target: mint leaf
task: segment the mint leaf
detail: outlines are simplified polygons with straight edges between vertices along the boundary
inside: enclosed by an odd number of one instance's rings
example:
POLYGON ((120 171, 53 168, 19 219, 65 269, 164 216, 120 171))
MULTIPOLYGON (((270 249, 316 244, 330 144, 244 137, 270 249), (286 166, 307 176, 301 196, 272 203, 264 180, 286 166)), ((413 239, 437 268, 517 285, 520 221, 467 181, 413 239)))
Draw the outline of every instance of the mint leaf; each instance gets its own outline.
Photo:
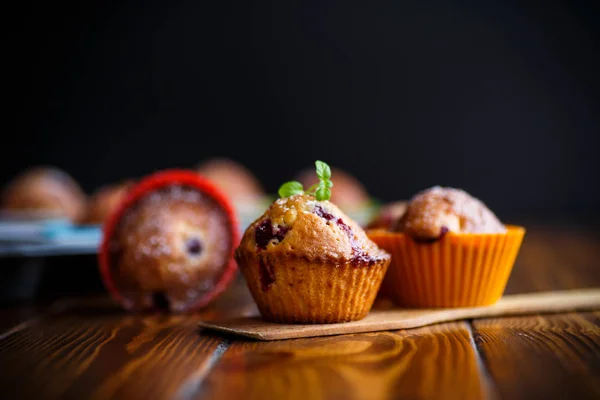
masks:
POLYGON ((331 190, 324 187, 319 187, 316 192, 315 195, 315 196, 318 201, 322 201, 329 200, 331 196, 331 190))
POLYGON ((280 186, 278 193, 281 198, 289 197, 294 195, 307 193, 305 194, 313 196, 319 201, 325 201, 331 198, 331 189, 334 183, 330 180, 331 176, 331 168, 323 161, 315 160, 316 172, 319 182, 305 191, 301 183, 296 181, 289 181, 280 186))
POLYGON ((301 183, 297 181, 289 181, 280 186, 278 193, 281 198, 290 197, 297 194, 301 194, 304 193, 303 187, 301 183))
POLYGON ((331 177, 331 170, 329 166, 329 165, 322 161, 317 160, 315 163, 316 169, 316 173, 317 175, 320 180, 329 180, 331 177))

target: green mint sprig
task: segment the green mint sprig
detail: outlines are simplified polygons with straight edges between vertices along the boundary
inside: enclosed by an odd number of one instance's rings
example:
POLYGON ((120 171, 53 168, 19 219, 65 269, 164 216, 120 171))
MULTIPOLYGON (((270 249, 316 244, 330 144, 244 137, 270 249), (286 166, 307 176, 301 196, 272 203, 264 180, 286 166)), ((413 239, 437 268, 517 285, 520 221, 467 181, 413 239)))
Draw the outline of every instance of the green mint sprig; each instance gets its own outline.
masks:
POLYGON ((325 162, 317 160, 315 163, 317 177, 319 178, 319 182, 311 187, 305 192, 303 186, 299 181, 289 181, 280 186, 278 192, 279 196, 283 198, 305 193, 314 196, 319 201, 329 200, 331 197, 331 188, 333 187, 333 183, 331 180, 331 168, 325 162))

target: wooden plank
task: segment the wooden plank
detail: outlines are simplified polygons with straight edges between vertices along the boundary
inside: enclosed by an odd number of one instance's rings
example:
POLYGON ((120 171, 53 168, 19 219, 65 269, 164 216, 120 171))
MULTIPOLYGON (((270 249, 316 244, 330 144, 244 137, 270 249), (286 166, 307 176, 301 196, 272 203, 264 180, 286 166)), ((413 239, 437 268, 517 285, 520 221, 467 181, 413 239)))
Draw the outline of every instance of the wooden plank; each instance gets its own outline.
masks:
POLYGON ((597 233, 575 229, 551 227, 535 227, 528 230, 504 294, 524 293, 542 291, 587 288, 600 286, 600 271, 598 261, 600 257, 600 237, 597 233))
MULTIPOLYGON (((598 313, 558 315, 479 320, 473 322, 473 333, 478 350, 498 392, 505 398, 600 398, 600 318, 598 313)), ((597 266, 600 255, 600 239, 594 234, 571 230, 533 230, 525 241, 507 289, 507 293, 515 293, 591 287, 600 285, 600 271, 597 266)))
POLYGON ((40 314, 41 308, 34 305, 19 305, 17 306, 1 308, 0 311, 0 338, 1 338, 7 335, 12 331, 24 327, 28 324, 33 322, 40 314))
POLYGON ((266 342, 237 341, 233 343, 217 365, 208 375, 194 398, 201 399, 207 398, 287 399, 385 399, 408 398, 463 399, 478 399, 488 397, 486 385, 478 370, 478 357, 472 346, 468 325, 464 323, 451 323, 405 331, 400 331, 266 342))
POLYGON ((64 311, 44 317, 31 326, 12 332, 0 340, 0 364, 4 367, 0 377, 0 387, 3 393, 15 398, 93 398, 97 399, 118 398, 136 399, 185 397, 187 392, 195 392, 196 387, 228 346, 229 341, 221 337, 199 334, 198 321, 202 319, 211 319, 226 311, 236 315, 243 315, 247 312, 255 312, 255 306, 248 301, 249 295, 245 287, 236 286, 209 308, 195 315, 129 314, 123 312, 117 304, 105 297, 80 300, 64 300, 56 307, 64 311))
POLYGON ((132 398, 171 397, 176 393, 189 376, 206 367, 215 351, 225 342, 220 338, 197 335, 197 317, 155 315, 151 316, 131 316, 114 313, 103 314, 93 311, 88 315, 63 315, 44 320, 31 327, 16 332, 0 342, 0 364, 7 366, 0 375, 0 385, 5 393, 14 394, 14 398, 54 398, 58 397, 79 398, 132 398))
POLYGON ((530 318, 521 317, 483 320, 474 322, 474 332, 475 342, 482 355, 483 361, 493 380, 495 389, 499 392, 502 398, 512 399, 523 398, 547 399, 552 398, 596 399, 600 397, 600 313, 588 313, 586 314, 571 314, 530 318))
POLYGON ((582 289, 576 290, 547 292, 505 296, 497 303, 491 306, 479 307, 425 309, 400 309, 372 310, 367 317, 359 321, 331 324, 279 324, 265 321, 258 316, 236 318, 226 317, 213 321, 200 321, 200 326, 216 331, 262 340, 281 340, 286 339, 381 331, 413 328, 445 322, 478 318, 546 313, 554 313, 581 310, 600 310, 600 289, 582 289))

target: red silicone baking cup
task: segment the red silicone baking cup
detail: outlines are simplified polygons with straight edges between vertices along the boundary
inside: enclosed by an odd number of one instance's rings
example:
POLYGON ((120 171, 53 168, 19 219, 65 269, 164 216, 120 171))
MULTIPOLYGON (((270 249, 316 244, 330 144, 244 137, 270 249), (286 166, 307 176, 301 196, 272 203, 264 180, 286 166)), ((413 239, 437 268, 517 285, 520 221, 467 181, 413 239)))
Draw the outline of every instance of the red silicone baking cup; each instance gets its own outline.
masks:
POLYGON ((114 299, 122 303, 124 299, 116 287, 111 276, 109 245, 112 236, 126 210, 133 206, 142 198, 148 194, 162 188, 174 185, 179 185, 193 188, 211 197, 225 212, 229 226, 232 243, 228 262, 213 289, 202 296, 190 307, 188 311, 196 310, 207 305, 227 288, 234 278, 237 265, 233 257, 235 248, 240 239, 238 222, 234 208, 229 199, 212 182, 193 171, 185 170, 165 170, 147 176, 131 189, 125 198, 107 220, 103 227, 103 237, 98 256, 99 267, 104 285, 114 299))

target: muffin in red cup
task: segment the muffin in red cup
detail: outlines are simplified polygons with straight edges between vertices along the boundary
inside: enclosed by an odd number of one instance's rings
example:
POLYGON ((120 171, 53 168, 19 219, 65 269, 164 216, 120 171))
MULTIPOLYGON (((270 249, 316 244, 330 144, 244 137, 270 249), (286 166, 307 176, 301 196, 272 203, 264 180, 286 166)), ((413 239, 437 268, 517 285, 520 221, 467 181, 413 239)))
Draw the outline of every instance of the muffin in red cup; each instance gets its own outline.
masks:
POLYGON ((368 232, 369 237, 393 256, 386 280, 386 293, 399 305, 409 307, 454 307, 481 306, 495 303, 502 295, 525 233, 524 227, 504 226, 495 215, 480 201, 459 189, 434 187, 416 194, 408 205, 407 209, 391 231, 377 229, 368 232))
POLYGON ((231 204, 224 194, 212 183, 192 171, 176 171, 159 172, 143 179, 131 189, 124 200, 104 225, 104 236, 99 255, 99 264, 105 286, 125 309, 136 311, 164 308, 174 312, 189 312, 204 306, 216 297, 230 284, 235 272, 234 249, 239 240, 237 220, 231 204))
POLYGON ((6 186, 1 197, 1 209, 6 212, 28 216, 35 216, 51 218, 66 218, 72 221, 78 220, 84 212, 85 208, 86 196, 77 183, 66 173, 58 169, 50 167, 36 167, 23 172, 6 186))
POLYGON ((102 187, 90 196, 86 206, 85 212, 82 217, 78 222, 81 224, 103 224, 107 219, 123 200, 129 191, 134 185, 134 180, 128 180, 120 183, 102 187))
MULTIPOLYGON (((264 319, 282 323, 333 323, 357 320, 365 317, 371 308, 389 263, 390 256, 375 245, 358 225, 328 200, 330 183, 325 183, 313 193, 305 193, 299 182, 290 182, 280 189, 280 197, 245 232, 240 245, 235 252, 235 258, 264 319), (287 185, 296 189, 281 190, 287 185)), ((331 170, 320 174, 320 178, 331 177, 331 170)), ((326 182, 329 178, 320 180, 326 182)))

